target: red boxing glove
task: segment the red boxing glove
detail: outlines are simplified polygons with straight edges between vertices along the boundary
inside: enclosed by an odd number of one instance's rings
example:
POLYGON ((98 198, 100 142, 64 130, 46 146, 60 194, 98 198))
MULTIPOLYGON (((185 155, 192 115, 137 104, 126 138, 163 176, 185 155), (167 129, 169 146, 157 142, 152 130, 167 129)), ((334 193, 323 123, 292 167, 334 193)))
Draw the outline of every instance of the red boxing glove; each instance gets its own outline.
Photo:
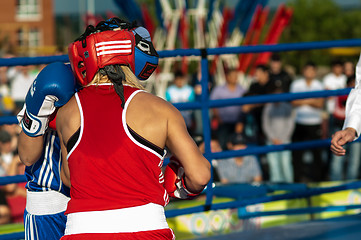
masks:
POLYGON ((198 193, 193 193, 189 191, 186 187, 184 183, 184 169, 180 162, 173 156, 172 156, 168 165, 166 166, 164 174, 164 187, 169 195, 170 196, 174 198, 183 199, 189 199, 193 198, 201 193, 202 191, 198 193))
POLYGON ((59 109, 56 109, 54 113, 49 117, 49 122, 48 124, 49 128, 50 128, 54 130, 56 130, 56 118, 57 110, 59 109))

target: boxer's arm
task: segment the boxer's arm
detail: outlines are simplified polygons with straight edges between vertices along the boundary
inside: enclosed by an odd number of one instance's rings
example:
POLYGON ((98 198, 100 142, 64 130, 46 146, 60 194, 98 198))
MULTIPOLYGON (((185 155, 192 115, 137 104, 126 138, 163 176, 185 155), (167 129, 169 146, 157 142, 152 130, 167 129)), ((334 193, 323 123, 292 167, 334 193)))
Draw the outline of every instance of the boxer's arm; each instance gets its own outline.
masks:
POLYGON ((75 80, 70 68, 62 63, 53 63, 46 66, 37 76, 27 93, 24 106, 17 116, 19 123, 22 128, 22 132, 20 133, 18 146, 20 159, 25 165, 29 166, 35 163, 41 156, 44 142, 43 135, 47 129, 50 116, 55 112, 56 108, 62 106, 68 101, 75 91, 75 80))
POLYGON ((67 186, 70 187, 70 175, 68 166, 67 157, 68 154, 64 140, 64 136, 63 136, 66 123, 64 109, 66 110, 67 106, 67 104, 58 110, 56 121, 57 131, 59 138, 61 149, 61 153, 62 161, 61 170, 60 174, 62 182, 67 186))
POLYGON ((60 140, 62 160, 61 173, 61 179, 65 186, 71 187, 70 180, 70 174, 68 166, 67 156, 68 154, 67 150, 63 141, 63 139, 62 135, 61 135, 58 130, 59 141, 60 140))
POLYGON ((176 156, 182 165, 184 169, 185 177, 184 175, 185 187, 191 192, 196 193, 202 191, 207 184, 210 178, 210 163, 203 156, 195 143, 188 133, 184 120, 182 116, 178 110, 171 105, 167 110, 168 120, 168 124, 166 146, 171 150, 172 154, 176 156))
POLYGON ((19 136, 18 149, 20 160, 27 166, 29 166, 35 163, 41 156, 43 149, 43 140, 44 142, 43 136, 33 137, 26 135, 22 130, 19 136))
POLYGON ((49 118, 55 111, 57 107, 60 107, 67 103, 75 91, 75 79, 70 67, 62 63, 57 62, 48 65, 41 71, 33 82, 26 96, 24 106, 22 110, 18 115, 18 119, 24 133, 31 137, 35 137, 43 135, 48 127, 49 118))
POLYGON ((76 131, 80 126, 80 113, 76 103, 74 95, 67 103, 58 110, 56 120, 57 132, 59 137, 61 148, 62 158, 61 179, 66 186, 70 187, 70 173, 68 165, 67 157, 68 153, 66 146, 69 139, 76 131))
POLYGON ((356 130, 356 136, 354 137, 359 137, 361 132, 361 78, 361 55, 360 55, 356 68, 355 74, 356 74, 355 82, 355 86, 351 91, 348 96, 345 108, 345 119, 343 127, 343 131, 344 130, 348 128, 352 128, 356 130))

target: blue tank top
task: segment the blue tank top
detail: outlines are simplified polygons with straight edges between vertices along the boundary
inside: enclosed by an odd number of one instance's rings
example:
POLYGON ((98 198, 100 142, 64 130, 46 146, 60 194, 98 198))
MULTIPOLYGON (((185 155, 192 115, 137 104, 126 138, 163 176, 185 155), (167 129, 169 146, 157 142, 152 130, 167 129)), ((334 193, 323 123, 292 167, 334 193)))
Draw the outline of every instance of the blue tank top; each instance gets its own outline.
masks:
POLYGON ((67 196, 70 196, 69 192, 69 188, 62 183, 60 176, 61 166, 62 162, 61 157, 61 152, 60 141, 56 131, 48 129, 44 136, 44 149, 42 155, 38 161, 34 164, 25 168, 25 174, 27 181, 26 188, 30 191, 36 191, 34 192, 54 190, 62 193, 67 196))

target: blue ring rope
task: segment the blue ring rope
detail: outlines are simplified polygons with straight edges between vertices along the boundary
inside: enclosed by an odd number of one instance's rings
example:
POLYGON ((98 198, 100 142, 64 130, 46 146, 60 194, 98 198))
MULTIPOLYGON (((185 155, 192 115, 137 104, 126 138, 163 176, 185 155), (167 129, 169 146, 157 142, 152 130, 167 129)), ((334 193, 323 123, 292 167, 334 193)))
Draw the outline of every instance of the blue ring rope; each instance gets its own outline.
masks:
MULTIPOLYGON (((174 103, 173 105, 179 110, 190 110, 201 109, 202 107, 211 108, 242 105, 248 104, 263 103, 273 102, 290 101, 297 99, 314 98, 323 98, 331 96, 335 96, 348 95, 352 88, 344 88, 346 89, 328 90, 317 91, 305 92, 289 93, 273 94, 269 94, 258 96, 249 96, 238 98, 229 99, 213 100, 203 100, 203 102, 198 101, 194 102, 174 103)), ((15 116, 2 116, 0 119, 0 125, 5 124, 17 124, 18 122, 15 116)))
POLYGON ((0 125, 9 124, 18 124, 18 120, 17 120, 16 116, 4 116, 0 117, 0 125))
POLYGON ((247 96, 238 98, 228 99, 214 100, 210 100, 202 102, 198 102, 176 103, 173 105, 180 110, 192 110, 201 108, 202 106, 206 106, 211 108, 240 105, 248 104, 263 103, 273 102, 290 101, 297 99, 312 98, 323 98, 333 96, 348 95, 352 88, 346 88, 344 89, 330 90, 314 91, 308 92, 286 93, 274 94, 270 94, 255 96, 247 96))
MULTIPOLYGON (((214 48, 207 48, 207 54, 210 55, 230 54, 253 53, 269 52, 292 51, 306 50, 317 49, 323 49, 341 47, 357 47, 361 46, 361 39, 348 39, 344 40, 320 41, 314 42, 292 43, 276 44, 254 45, 250 46, 228 47, 214 48)), ((158 52, 161 58, 167 57, 182 56, 201 56, 201 49, 178 49, 176 50, 166 50, 158 52)))
MULTIPOLYGON (((245 46, 233 47, 211 48, 206 49, 208 55, 230 54, 251 53, 271 52, 290 51, 295 51, 315 49, 321 49, 343 47, 357 47, 361 46, 361 39, 348 39, 344 40, 319 41, 315 42, 292 43, 260 45, 245 46)), ((69 62, 68 55, 59 55, 57 56, 26 57, 6 58, 0 58, 0 66, 35 65, 44 64, 48 64, 54 62, 69 62)), ((202 52, 202 49, 176 49, 174 50, 166 50, 158 51, 159 57, 163 58, 181 56, 201 56, 202 52)))
MULTIPOLYGON (((272 94, 261 96, 251 96, 234 99, 212 100, 206 101, 210 103, 202 106, 207 109, 208 106, 217 107, 221 107, 229 105, 240 105, 245 104, 260 103, 284 101, 289 101, 302 98, 327 97, 341 95, 346 95, 350 92, 351 88, 344 88, 346 89, 317 91, 310 92, 292 93, 272 94)), ((299 150, 309 148, 313 148, 326 147, 330 145, 330 139, 323 140, 317 140, 277 145, 250 147, 244 150, 230 151, 226 151, 215 153, 208 151, 206 155, 205 155, 207 159, 218 159, 238 156, 242 156, 256 154, 261 154, 270 152, 274 152, 286 150, 299 150)), ((192 103, 181 103, 173 104, 180 110, 184 110, 202 108, 201 102, 194 102, 192 103)), ((0 124, 18 124, 17 120, 15 116, 0 117, 0 124)), ((203 126, 209 126, 209 124, 203 126)))
MULTIPOLYGON (((313 188, 290 193, 274 195, 259 197, 259 198, 240 200, 232 201, 232 202, 212 204, 209 210, 219 210, 224 209, 244 207, 244 206, 276 201, 281 200, 286 200, 300 198, 305 198, 326 193, 329 193, 337 191, 356 189, 361 188, 361 181, 354 181, 356 182, 347 183, 342 185, 330 187, 320 188, 313 188)), ((172 217, 194 213, 205 212, 205 206, 197 206, 183 209, 174 209, 166 211, 166 217, 172 217)))
POLYGON ((348 210, 359 209, 361 209, 361 205, 342 205, 338 206, 318 207, 301 208, 297 208, 284 210, 275 211, 253 212, 243 212, 243 211, 239 214, 239 218, 244 219, 259 217, 265 216, 286 215, 294 215, 307 214, 311 214, 323 212, 344 212, 348 210))
POLYGON ((0 235, 0 240, 10 240, 21 239, 25 239, 25 233, 23 232, 18 232, 14 233, 4 234, 0 235))
POLYGON ((30 57, 25 57, 5 58, 0 58, 0 66, 16 66, 23 65, 21 66, 31 65, 35 65, 48 64, 54 62, 69 62, 69 60, 68 55, 59 55, 57 56, 50 56, 30 57))
POLYGON ((0 186, 1 186, 14 183, 21 183, 26 182, 26 179, 25 175, 16 175, 12 176, 6 176, 0 177, 0 186))

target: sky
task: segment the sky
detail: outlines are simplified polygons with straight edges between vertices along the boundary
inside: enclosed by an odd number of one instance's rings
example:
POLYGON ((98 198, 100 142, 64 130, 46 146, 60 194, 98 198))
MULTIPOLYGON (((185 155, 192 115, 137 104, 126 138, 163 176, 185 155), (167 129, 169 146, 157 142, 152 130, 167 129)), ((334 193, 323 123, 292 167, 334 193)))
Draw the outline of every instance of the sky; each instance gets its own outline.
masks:
MULTIPOLYGON (((79 13, 80 8, 82 13, 86 12, 86 2, 94 2, 96 13, 105 13, 106 11, 111 10, 116 13, 120 11, 116 4, 115 5, 114 0, 76 0, 78 1, 70 0, 54 0, 54 8, 56 14, 66 14, 79 13)), ((361 8, 361 0, 333 0, 345 8, 352 8, 357 7, 361 8)), ((276 8, 280 4, 294 0, 269 0, 269 6, 272 8, 276 8)), ((230 4, 234 4, 239 0, 227 0, 230 4)), ((323 1, 319 0, 317 1, 323 1)), ((122 0, 125 1, 127 0, 122 0)))
MULTIPOLYGON (((83 13, 84 11, 85 13, 85 8, 87 0, 76 0, 78 1, 70 0, 54 0, 54 8, 55 14, 66 14, 79 13, 79 9, 81 9, 83 13)), ((96 13, 97 12, 103 13, 109 10, 116 9, 119 11, 117 6, 116 5, 113 0, 100 0, 102 1, 97 0, 93 0, 95 4, 96 13)))
MULTIPOLYGON (((341 6, 341 7, 346 8, 361 7, 361 1, 359 0, 332 0, 335 2, 341 6)), ((269 5, 273 7, 275 7, 282 3, 287 2, 291 2, 294 0, 269 0, 269 5)), ((319 1, 321 0, 316 0, 319 1)))

